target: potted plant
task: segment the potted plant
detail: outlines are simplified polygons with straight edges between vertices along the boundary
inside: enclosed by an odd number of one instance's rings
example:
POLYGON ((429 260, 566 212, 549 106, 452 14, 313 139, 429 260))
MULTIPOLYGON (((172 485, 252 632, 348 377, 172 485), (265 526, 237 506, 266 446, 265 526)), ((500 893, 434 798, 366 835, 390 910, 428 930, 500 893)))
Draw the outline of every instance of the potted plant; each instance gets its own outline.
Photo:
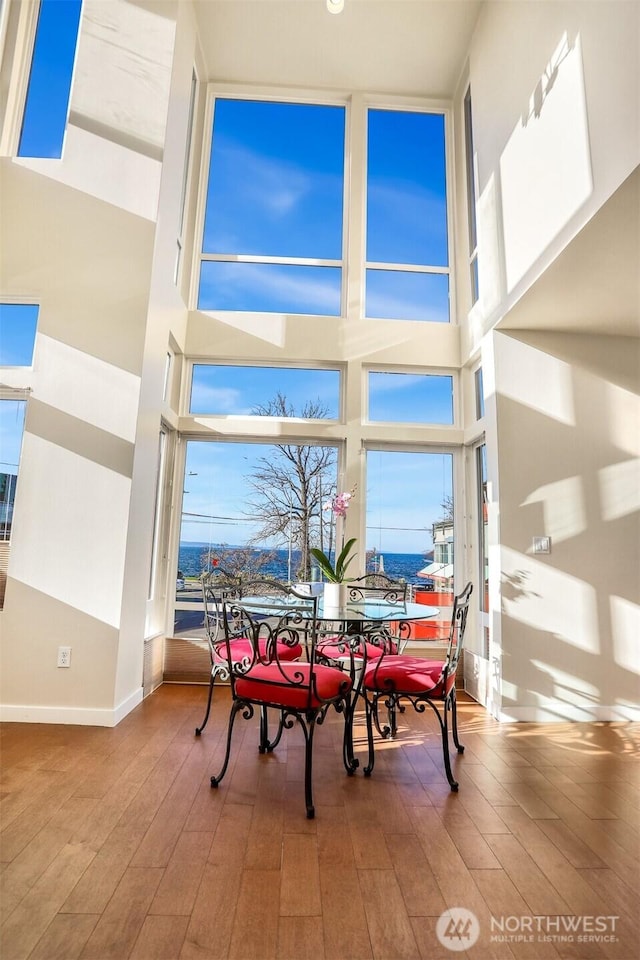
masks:
POLYGON ((323 510, 330 510, 334 515, 337 529, 339 523, 342 527, 341 546, 334 565, 324 552, 317 548, 311 548, 311 554, 316 561, 325 581, 324 595, 325 599, 325 605, 336 606, 341 606, 343 602, 343 592, 338 588, 346 582, 347 568, 357 554, 354 548, 357 538, 351 538, 345 542, 344 525, 344 519, 355 491, 338 494, 331 500, 326 502, 323 506, 323 510))

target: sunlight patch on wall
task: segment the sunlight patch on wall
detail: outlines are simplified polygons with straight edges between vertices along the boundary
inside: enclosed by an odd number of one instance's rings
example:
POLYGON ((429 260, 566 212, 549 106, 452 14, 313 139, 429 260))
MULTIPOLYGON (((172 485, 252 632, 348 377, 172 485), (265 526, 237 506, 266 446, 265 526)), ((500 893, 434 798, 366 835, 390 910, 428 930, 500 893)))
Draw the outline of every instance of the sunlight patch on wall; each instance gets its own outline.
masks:
POLYGON ((128 523, 128 514, 131 482, 128 478, 26 431, 24 438, 20 479, 16 502, 28 504, 29 510, 20 510, 20 530, 12 545, 10 574, 14 578, 113 627, 119 627, 128 523))
POLYGON ((160 162, 89 132, 69 124, 66 133, 63 159, 14 158, 15 163, 133 214, 151 221, 156 220, 162 166, 160 162))
POLYGON ((84 0, 82 21, 71 106, 71 111, 77 122, 95 124, 95 130, 119 142, 136 146, 159 158, 163 147, 170 85, 176 23, 162 14, 126 0, 84 0))
POLYGON ((610 606, 615 663, 636 674, 640 673, 640 661, 638 655, 638 638, 640 638, 640 606, 624 598, 613 595, 610 599, 610 606))
POLYGON ((500 163, 504 244, 507 288, 511 291, 567 224, 592 191, 592 180, 580 37, 572 43, 565 33, 553 54, 503 152, 500 163))
POLYGON ((498 354, 497 392, 513 400, 560 422, 575 427, 575 416, 571 365, 514 338, 503 336, 498 354))
POLYGON ((542 633, 550 634, 560 643, 564 642, 582 650, 598 653, 600 649, 597 614, 596 594, 594 588, 585 582, 547 564, 505 547, 502 552, 502 589, 504 614, 542 633))
POLYGON ((528 496, 523 505, 543 503, 544 528, 541 532, 550 537, 556 543, 577 536, 587 528, 583 483, 580 476, 565 478, 539 487, 528 496))
POLYGON ((138 377, 124 370, 40 333, 38 342, 39 356, 38 384, 34 395, 38 400, 125 440, 134 442, 136 428, 140 382, 138 377))
POLYGON ((607 466, 599 470, 598 476, 603 519, 609 521, 640 511, 640 459, 633 459, 607 466))
POLYGON ((640 456, 640 398, 637 393, 633 393, 614 384, 606 383, 607 393, 607 403, 609 414, 609 421, 612 441, 619 449, 633 456, 640 456))

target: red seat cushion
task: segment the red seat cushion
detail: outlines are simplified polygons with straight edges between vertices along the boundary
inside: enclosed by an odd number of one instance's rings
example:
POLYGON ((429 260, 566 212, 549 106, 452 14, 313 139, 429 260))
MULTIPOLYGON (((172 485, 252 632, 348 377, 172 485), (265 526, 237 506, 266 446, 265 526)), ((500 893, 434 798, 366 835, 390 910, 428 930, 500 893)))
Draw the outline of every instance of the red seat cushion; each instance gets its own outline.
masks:
MULTIPOLYGON (((427 694, 438 696, 442 694, 442 684, 438 683, 443 666, 442 662, 404 655, 389 655, 379 662, 374 662, 367 666, 364 676, 364 687, 369 690, 390 690, 414 695, 427 694)), ((447 693, 455 681, 455 674, 447 677, 447 693)))
MULTIPOLYGON (((251 660, 253 655, 253 648, 250 638, 240 637, 230 641, 231 658, 235 662, 239 662, 245 659, 251 660)), ((292 646, 279 641, 276 643, 278 659, 289 661, 298 660, 302 655, 302 646, 298 643, 292 646)), ((216 661, 227 664, 227 650, 225 642, 216 643, 216 661)), ((265 656, 267 646, 265 638, 260 638, 258 646, 261 658, 265 656)))
MULTIPOLYGON (((337 659, 350 656, 346 640, 338 636, 332 636, 318 642, 316 647, 317 651, 320 655, 328 658, 337 659)), ((378 658, 383 654, 384 650, 380 646, 367 642, 365 644, 368 662, 378 658)), ((362 655, 358 648, 354 652, 354 659, 361 659, 362 655)))
POLYGON ((314 665, 312 683, 311 664, 302 662, 279 664, 259 664, 251 669, 246 675, 237 679, 235 685, 236 696, 241 699, 266 702, 272 705, 296 709, 318 708, 324 701, 335 700, 349 692, 351 688, 351 678, 338 668, 321 665, 314 665))

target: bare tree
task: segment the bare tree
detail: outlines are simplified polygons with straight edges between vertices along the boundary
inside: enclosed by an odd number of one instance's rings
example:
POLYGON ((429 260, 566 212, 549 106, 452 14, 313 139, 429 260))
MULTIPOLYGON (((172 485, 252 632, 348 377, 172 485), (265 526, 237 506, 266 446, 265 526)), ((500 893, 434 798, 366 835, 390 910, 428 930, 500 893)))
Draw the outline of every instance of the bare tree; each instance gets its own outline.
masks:
POLYGON ((273 551, 256 550, 249 547, 231 547, 225 544, 220 544, 204 552, 201 556, 202 571, 208 572, 213 568, 220 567, 225 571, 235 576, 242 576, 246 578, 266 576, 265 568, 274 560, 276 555, 273 551))
POLYGON ((442 514, 441 521, 453 521, 454 517, 454 500, 452 495, 445 495, 441 503, 442 514))
MULTIPOLYGON (((334 447, 316 445, 289 443, 276 443, 269 457, 259 457, 251 483, 255 494, 250 501, 246 513, 259 522, 260 527, 252 543, 267 539, 289 545, 301 556, 295 574, 299 579, 308 580, 311 574, 310 546, 318 546, 324 550, 332 546, 324 542, 327 535, 326 519, 322 514, 322 504, 336 492, 335 471, 336 455, 334 447)), ((267 404, 254 408, 253 413, 264 416, 311 419, 325 419, 328 411, 320 400, 307 401, 298 414, 282 393, 278 392, 267 404)))

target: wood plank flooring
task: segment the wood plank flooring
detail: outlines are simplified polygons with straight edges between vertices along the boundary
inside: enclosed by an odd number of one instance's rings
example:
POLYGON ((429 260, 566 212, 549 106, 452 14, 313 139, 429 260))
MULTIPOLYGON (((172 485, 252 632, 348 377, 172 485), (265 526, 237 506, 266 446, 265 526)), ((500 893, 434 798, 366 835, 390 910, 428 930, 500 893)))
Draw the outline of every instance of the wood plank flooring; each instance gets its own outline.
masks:
MULTIPOLYGON (((340 754, 341 718, 332 712, 316 734, 314 779, 316 819, 306 820, 303 793, 303 735, 297 727, 287 732, 274 754, 262 757, 257 750, 257 722, 237 720, 231 766, 219 790, 210 789, 209 778, 220 765, 229 703, 228 690, 219 689, 204 735, 193 737, 204 710, 206 687, 163 685, 114 729, 26 724, 2 724, 0 904, 1 960, 308 960, 408 960, 450 958, 631 960, 640 954, 640 803, 639 728, 631 724, 497 724, 476 703, 459 698, 459 727, 466 752, 453 760, 461 790, 452 795, 444 776, 439 732, 434 717, 406 709, 396 742, 379 742, 373 777, 346 776, 340 754), (478 925, 450 927, 442 943, 437 934, 439 915, 451 907, 473 911, 478 925), (477 929, 480 935, 472 947, 467 937, 477 929)), ((356 724, 359 757, 364 757, 363 717, 356 724)))

